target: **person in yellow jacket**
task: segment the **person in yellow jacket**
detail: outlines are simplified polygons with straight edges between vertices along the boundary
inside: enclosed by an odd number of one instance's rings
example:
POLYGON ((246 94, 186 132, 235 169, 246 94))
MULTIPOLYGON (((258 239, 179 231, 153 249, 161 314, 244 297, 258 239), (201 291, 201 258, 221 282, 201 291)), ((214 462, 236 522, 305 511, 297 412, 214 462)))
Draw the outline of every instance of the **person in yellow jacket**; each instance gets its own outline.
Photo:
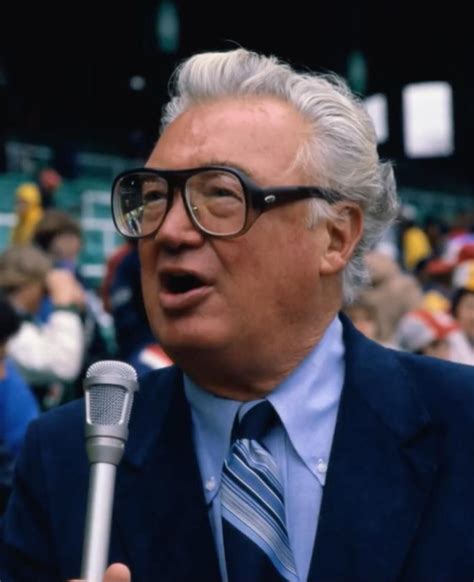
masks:
POLYGON ((401 256, 401 263, 405 271, 413 272, 419 263, 432 255, 433 251, 430 241, 425 231, 417 224, 417 209, 410 204, 402 204, 399 214, 399 240, 401 256))
POLYGON ((404 231, 402 242, 404 264, 408 271, 413 271, 419 261, 426 258, 431 255, 432 249, 428 237, 422 228, 414 224, 413 224, 404 231))
POLYGON ((38 186, 32 183, 23 183, 17 189, 15 193, 16 201, 16 212, 17 220, 11 235, 11 242, 14 244, 26 244, 30 242, 35 228, 37 224, 43 215, 43 210, 41 204, 41 195, 38 186))

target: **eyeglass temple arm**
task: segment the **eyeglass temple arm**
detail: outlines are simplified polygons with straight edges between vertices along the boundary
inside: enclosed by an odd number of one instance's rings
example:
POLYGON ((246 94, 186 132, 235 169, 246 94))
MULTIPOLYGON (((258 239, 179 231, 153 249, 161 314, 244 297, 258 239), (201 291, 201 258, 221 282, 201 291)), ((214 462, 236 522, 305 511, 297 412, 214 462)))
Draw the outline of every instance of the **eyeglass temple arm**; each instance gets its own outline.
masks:
POLYGON ((300 200, 310 198, 315 198, 324 200, 330 204, 340 201, 343 197, 338 193, 333 191, 303 186, 301 187, 283 188, 274 188, 262 191, 255 196, 254 200, 260 208, 265 209, 280 204, 295 200, 300 200))

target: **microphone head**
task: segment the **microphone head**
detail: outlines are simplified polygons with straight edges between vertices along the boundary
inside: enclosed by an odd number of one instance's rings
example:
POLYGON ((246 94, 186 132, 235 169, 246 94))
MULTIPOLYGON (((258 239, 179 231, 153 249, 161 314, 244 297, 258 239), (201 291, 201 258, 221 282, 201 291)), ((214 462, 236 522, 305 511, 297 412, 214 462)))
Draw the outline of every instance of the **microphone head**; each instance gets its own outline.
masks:
POLYGON ((86 423, 93 425, 128 425, 134 393, 138 388, 136 371, 132 366, 120 361, 107 360, 94 363, 88 368, 84 385, 86 396, 86 423))

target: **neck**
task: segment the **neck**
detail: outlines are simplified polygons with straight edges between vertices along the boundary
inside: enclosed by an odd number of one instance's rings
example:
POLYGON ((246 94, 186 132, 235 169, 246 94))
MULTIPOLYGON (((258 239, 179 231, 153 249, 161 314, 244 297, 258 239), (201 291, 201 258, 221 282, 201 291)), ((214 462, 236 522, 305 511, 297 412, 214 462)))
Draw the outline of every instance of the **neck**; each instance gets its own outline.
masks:
POLYGON ((295 369, 319 342, 337 312, 330 312, 315 325, 307 335, 297 335, 290 338, 284 334, 274 333, 264 339, 258 347, 251 345, 232 347, 217 351, 198 350, 194 349, 173 358, 199 386, 220 397, 241 401, 246 401, 264 398, 269 394, 295 369))

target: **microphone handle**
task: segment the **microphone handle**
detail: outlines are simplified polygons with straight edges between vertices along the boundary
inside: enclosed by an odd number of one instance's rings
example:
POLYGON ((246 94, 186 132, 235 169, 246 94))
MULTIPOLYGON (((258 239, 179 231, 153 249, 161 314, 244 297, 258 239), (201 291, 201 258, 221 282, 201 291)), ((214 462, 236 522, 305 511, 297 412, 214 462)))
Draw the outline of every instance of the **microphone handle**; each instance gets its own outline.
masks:
POLYGON ((103 577, 107 566, 114 494, 115 477, 117 468, 114 464, 101 462, 97 462, 90 465, 90 472, 88 502, 86 517, 81 574, 81 579, 91 582, 103 582, 103 577))

